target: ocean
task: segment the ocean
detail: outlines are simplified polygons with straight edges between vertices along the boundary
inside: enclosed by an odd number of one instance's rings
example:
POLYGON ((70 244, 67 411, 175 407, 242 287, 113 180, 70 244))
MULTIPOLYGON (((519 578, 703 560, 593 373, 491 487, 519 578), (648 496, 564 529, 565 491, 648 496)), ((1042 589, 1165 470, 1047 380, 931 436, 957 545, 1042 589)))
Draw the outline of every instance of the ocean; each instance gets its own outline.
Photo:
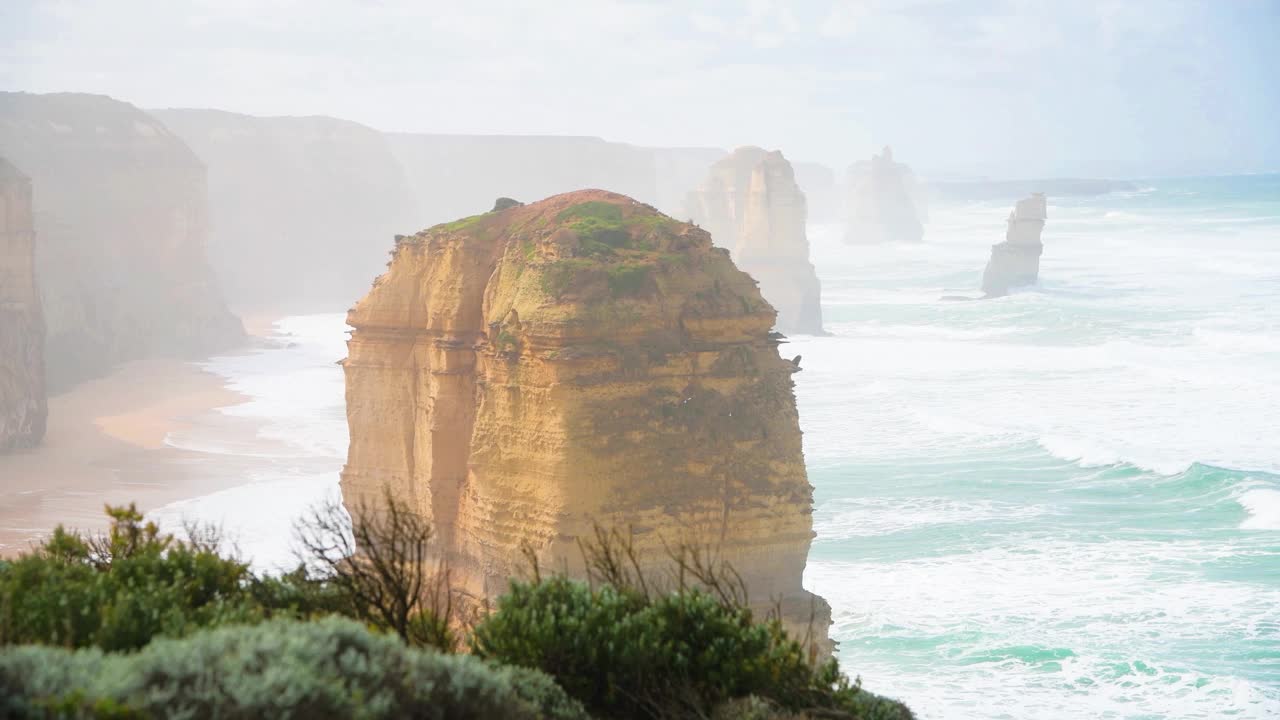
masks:
MULTIPOLYGON (((906 700, 923 719, 1117 718, 1280 718, 1280 175, 1143 180, 1138 191, 1096 197, 1050 198, 1040 285, 993 301, 951 302, 941 296, 976 292, 990 246, 1001 239, 1013 200, 931 206, 925 244, 845 247, 837 225, 811 225, 810 234, 830 337, 793 337, 782 353, 803 356, 796 386, 810 477, 815 489, 815 536, 805 583, 832 603, 841 663, 874 690, 906 700)), ((234 456, 248 469, 243 486, 157 510, 162 523, 188 517, 220 524, 260 568, 290 565, 292 521, 318 500, 334 497, 347 443, 341 370, 346 329, 341 314, 284 318, 272 347, 204 364, 251 400, 223 412, 259 422, 262 443, 231 443, 202 425, 170 436, 173 446, 234 456)))

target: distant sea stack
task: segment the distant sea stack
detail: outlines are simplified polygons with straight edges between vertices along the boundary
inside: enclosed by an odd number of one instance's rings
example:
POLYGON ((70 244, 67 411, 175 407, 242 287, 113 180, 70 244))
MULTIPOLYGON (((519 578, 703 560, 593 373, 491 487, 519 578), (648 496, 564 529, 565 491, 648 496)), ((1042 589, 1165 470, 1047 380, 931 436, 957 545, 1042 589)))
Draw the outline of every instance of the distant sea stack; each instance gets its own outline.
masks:
POLYGON ((434 523, 456 577, 474 598, 494 598, 505 591, 510 577, 528 568, 520 548, 531 545, 545 566, 583 571, 576 539, 592 536, 594 524, 633 532, 644 564, 667 567, 662 541, 715 546, 740 573, 762 608, 781 598, 787 622, 804 627, 816 613, 815 632, 825 642, 831 614, 826 602, 802 589, 801 581, 812 536, 812 488, 807 480, 792 379, 798 364, 780 358, 771 330, 776 315, 748 275, 735 268, 727 251, 712 246, 710 234, 624 196, 600 190, 586 190, 454 221, 398 240, 389 269, 347 316, 353 331, 344 364, 351 446, 341 482, 345 502, 377 501, 384 485, 434 523))
POLYGON ((0 152, 31 177, 34 187, 34 224, 38 239, 37 270, 48 334, 45 357, 50 391, 105 372, 115 363, 155 355, 201 355, 238 344, 244 336, 240 321, 227 310, 206 258, 207 189, 204 167, 186 145, 156 120, 129 104, 99 95, 0 93, 0 152))
POLYGON ((0 452, 33 446, 39 443, 45 433, 47 414, 44 361, 45 328, 35 276, 35 237, 32 210, 32 188, 29 179, 5 159, 0 158, 0 452))
POLYGON ((995 297, 1007 294, 1014 287, 1036 284, 1038 277, 1039 262, 1043 249, 1041 235, 1047 216, 1046 199, 1044 193, 1034 193, 1029 197, 1018 201, 1007 222, 1006 241, 993 245, 990 259, 983 273, 982 288, 988 297, 995 297))
POLYGON ((849 168, 849 180, 850 192, 845 242, 849 244, 876 243, 912 243, 922 241, 924 210, 916 181, 909 167, 894 161, 891 148, 885 147, 881 154, 873 156, 870 161, 860 161, 849 168))
POLYGON ((792 166, 779 151, 769 152, 757 147, 742 147, 713 165, 706 180, 686 201, 686 215, 710 232, 715 243, 730 250, 736 266, 758 280, 763 295, 778 311, 777 329, 784 333, 823 334, 819 281, 809 257, 809 245, 806 234, 807 205, 805 196, 796 182, 792 166))
POLYGON ((234 308, 291 312, 346 308, 385 267, 384 239, 408 227, 421 227, 407 178, 383 133, 352 122, 326 117, 257 117, 207 109, 173 109, 150 111, 189 146, 208 168, 211 230, 209 254, 218 278, 234 308))

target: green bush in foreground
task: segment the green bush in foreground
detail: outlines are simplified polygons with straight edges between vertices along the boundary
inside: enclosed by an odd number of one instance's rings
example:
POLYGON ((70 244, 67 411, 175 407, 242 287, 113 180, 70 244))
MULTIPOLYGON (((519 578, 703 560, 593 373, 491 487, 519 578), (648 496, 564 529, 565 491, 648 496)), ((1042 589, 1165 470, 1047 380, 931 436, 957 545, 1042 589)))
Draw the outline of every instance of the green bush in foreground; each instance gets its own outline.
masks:
POLYGON ((652 595, 634 588, 604 586, 596 589, 561 576, 516 583, 498 602, 497 610, 475 627, 471 647, 477 655, 504 663, 543 670, 599 717, 631 719, 658 718, 705 718, 727 702, 755 695, 764 706, 795 712, 821 712, 821 717, 896 720, 912 717, 902 704, 873 695, 848 682, 833 660, 813 666, 803 644, 788 638, 779 621, 756 622, 747 608, 692 587, 669 593, 652 595))
POLYGON ((135 654, 112 654, 93 649, 71 650, 33 646, 0 649, 0 717, 19 719, 53 717, 144 718, 414 718, 448 720, 510 719, 587 720, 582 707, 542 673, 527 669, 495 667, 475 657, 453 655, 407 647, 395 636, 377 635, 348 619, 330 618, 309 622, 274 620, 255 626, 228 627, 199 632, 180 639, 157 639, 135 654))
POLYGON ((474 626, 456 608, 448 568, 433 559, 431 526, 388 495, 386 510, 361 506, 351 516, 351 533, 344 532, 346 513, 339 505, 319 510, 299 535, 318 577, 301 569, 279 577, 253 575, 243 563, 219 554, 216 539, 206 534, 184 542, 160 533, 133 508, 108 509, 113 521, 109 535, 88 539, 59 530, 36 550, 0 566, 0 718, 73 717, 114 718, 402 717, 585 718, 587 709, 602 719, 707 720, 711 718, 909 720, 905 706, 865 691, 842 675, 835 660, 815 661, 806 643, 789 637, 778 620, 755 618, 736 572, 687 547, 675 549, 674 589, 645 575, 628 538, 598 529, 596 542, 582 544, 592 586, 560 575, 543 577, 533 562, 534 580, 516 583, 474 626), (448 655, 460 643, 473 651, 473 657, 448 655))
POLYGON ((197 628, 229 622, 246 622, 262 614, 250 591, 252 577, 245 564, 224 557, 198 542, 182 543, 159 533, 154 523, 143 524, 141 515, 132 507, 108 509, 113 524, 107 536, 89 540, 59 528, 39 548, 0 567, 0 644, 35 643, 71 647, 96 646, 106 650, 139 649, 158 634, 180 635, 197 628))

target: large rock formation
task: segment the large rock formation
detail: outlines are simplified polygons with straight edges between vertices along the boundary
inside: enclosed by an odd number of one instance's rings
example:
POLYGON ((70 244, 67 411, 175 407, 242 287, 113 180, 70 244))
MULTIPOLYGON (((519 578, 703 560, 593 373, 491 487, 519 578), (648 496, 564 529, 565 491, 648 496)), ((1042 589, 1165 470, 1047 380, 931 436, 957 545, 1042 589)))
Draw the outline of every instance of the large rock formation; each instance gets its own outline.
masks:
POLYGON ((784 333, 822 334, 820 284, 809 258, 809 245, 806 234, 806 200, 795 180, 791 165, 779 151, 768 152, 758 147, 742 147, 712 166, 709 175, 700 188, 689 195, 686 206, 687 216, 710 231, 716 244, 731 250, 736 265, 759 281, 762 294, 778 311, 777 328, 784 333))
POLYGON ((1014 287, 1036 284, 1038 278, 1039 260, 1043 250, 1041 235, 1047 216, 1046 199, 1044 193, 1034 193, 1029 197, 1018 201, 1007 222, 1006 241, 993 245, 990 259, 983 273, 982 288, 988 297, 1004 295, 1014 287))
POLYGON ((891 242, 920 242, 923 237, 923 221, 924 210, 920 193, 912 172, 906 165, 894 161, 891 148, 885 147, 880 155, 874 155, 870 161, 862 161, 850 166, 848 182, 850 187, 848 218, 845 240, 849 244, 891 242))
POLYGON ((44 373, 44 351, 45 329, 35 277, 34 245, 35 241, 32 212, 32 189, 29 179, 4 159, 0 157, 0 452, 37 444, 44 435, 47 415, 44 373))
POLYGON ((755 599, 781 598, 787 618, 803 625, 815 610, 818 633, 825 639, 830 614, 825 602, 802 589, 801 580, 812 535, 811 502, 791 377, 798 365, 780 358, 770 329, 776 316, 749 276, 735 268, 726 251, 712 247, 710 235, 619 194, 590 189, 456 221, 398 240, 389 269, 347 316, 353 331, 344 365, 351 444, 341 483, 346 502, 375 501, 384 485, 434 522, 456 577, 474 597, 494 597, 506 590, 509 577, 527 568, 520 549, 530 544, 546 566, 582 571, 575 539, 592 534, 593 524, 633 531, 643 561, 656 567, 664 559, 663 542, 713 544, 742 573, 755 599))
POLYGON ((406 227, 420 227, 405 174, 382 133, 352 122, 325 117, 257 117, 201 108, 150 111, 189 145, 208 168, 211 230, 209 256, 220 283, 234 307, 290 312, 347 307, 385 266, 383 239, 406 227))
POLYGON ((116 362, 156 355, 200 355, 237 344, 244 337, 240 321, 226 309, 205 256, 207 193, 204 167, 185 145, 156 120, 128 104, 99 95, 0 93, 0 152, 29 174, 34 184, 35 229, 38 237, 37 268, 48 333, 45 354, 50 391, 101 373, 116 362))

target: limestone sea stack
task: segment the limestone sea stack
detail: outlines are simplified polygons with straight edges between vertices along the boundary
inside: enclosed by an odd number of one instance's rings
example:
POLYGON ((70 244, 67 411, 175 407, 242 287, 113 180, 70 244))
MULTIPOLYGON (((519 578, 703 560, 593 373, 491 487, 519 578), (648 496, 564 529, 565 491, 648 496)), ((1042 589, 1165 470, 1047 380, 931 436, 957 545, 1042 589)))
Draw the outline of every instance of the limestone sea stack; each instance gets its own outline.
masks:
POLYGON ((44 372, 44 352, 45 328, 35 276, 35 237, 32 212, 32 188, 29 179, 5 159, 0 158, 0 452, 37 445, 45 434, 47 411, 44 372))
POLYGON ((1006 241, 992 245, 991 257, 983 273, 982 288, 987 297, 995 297, 1007 294, 1012 288, 1035 284, 1038 280, 1039 261, 1043 250, 1041 235, 1047 216, 1046 199, 1044 193, 1034 193, 1029 197, 1018 201, 1007 222, 1006 241))
POLYGON ((715 243, 731 250, 735 265, 758 280, 763 296, 778 310, 777 329, 783 333, 823 334, 819 281, 810 258, 806 230, 807 208, 805 196, 796 182, 792 166, 779 151, 769 152, 757 147, 741 147, 712 166, 709 175, 700 187, 689 195, 685 212, 692 221, 709 230, 715 243))
POLYGON ((816 632, 825 642, 831 614, 827 605, 800 584, 812 536, 812 488, 807 479, 792 380, 797 364, 780 358, 772 329, 776 311, 703 229, 679 222, 623 195, 588 189, 440 225, 397 241, 389 269, 347 316, 353 331, 344 365, 350 445, 341 485, 345 502, 376 501, 385 486, 433 522, 456 578, 473 598, 493 598, 506 591, 509 578, 528 569, 520 548, 531 545, 544 565, 582 571, 576 539, 592 536, 594 525, 633 532, 645 564, 666 568, 663 543, 713 545, 741 573, 760 606, 780 598, 788 622, 806 626, 814 612, 816 632))
POLYGON ((850 189, 847 226, 845 240, 848 244, 876 243, 913 243, 922 241, 924 209, 920 193, 912 171, 905 165, 894 161, 891 148, 885 147, 881 154, 873 156, 870 161, 861 161, 850 167, 848 181, 850 189))
POLYGON ((161 123, 131 105, 100 95, 0 93, 0 152, 31 177, 34 188, 34 224, 39 243, 36 266, 48 334, 45 357, 50 392, 100 374, 118 362, 156 355, 199 356, 235 345, 244 338, 240 321, 227 310, 206 258, 207 200, 205 169, 192 152, 161 123))

